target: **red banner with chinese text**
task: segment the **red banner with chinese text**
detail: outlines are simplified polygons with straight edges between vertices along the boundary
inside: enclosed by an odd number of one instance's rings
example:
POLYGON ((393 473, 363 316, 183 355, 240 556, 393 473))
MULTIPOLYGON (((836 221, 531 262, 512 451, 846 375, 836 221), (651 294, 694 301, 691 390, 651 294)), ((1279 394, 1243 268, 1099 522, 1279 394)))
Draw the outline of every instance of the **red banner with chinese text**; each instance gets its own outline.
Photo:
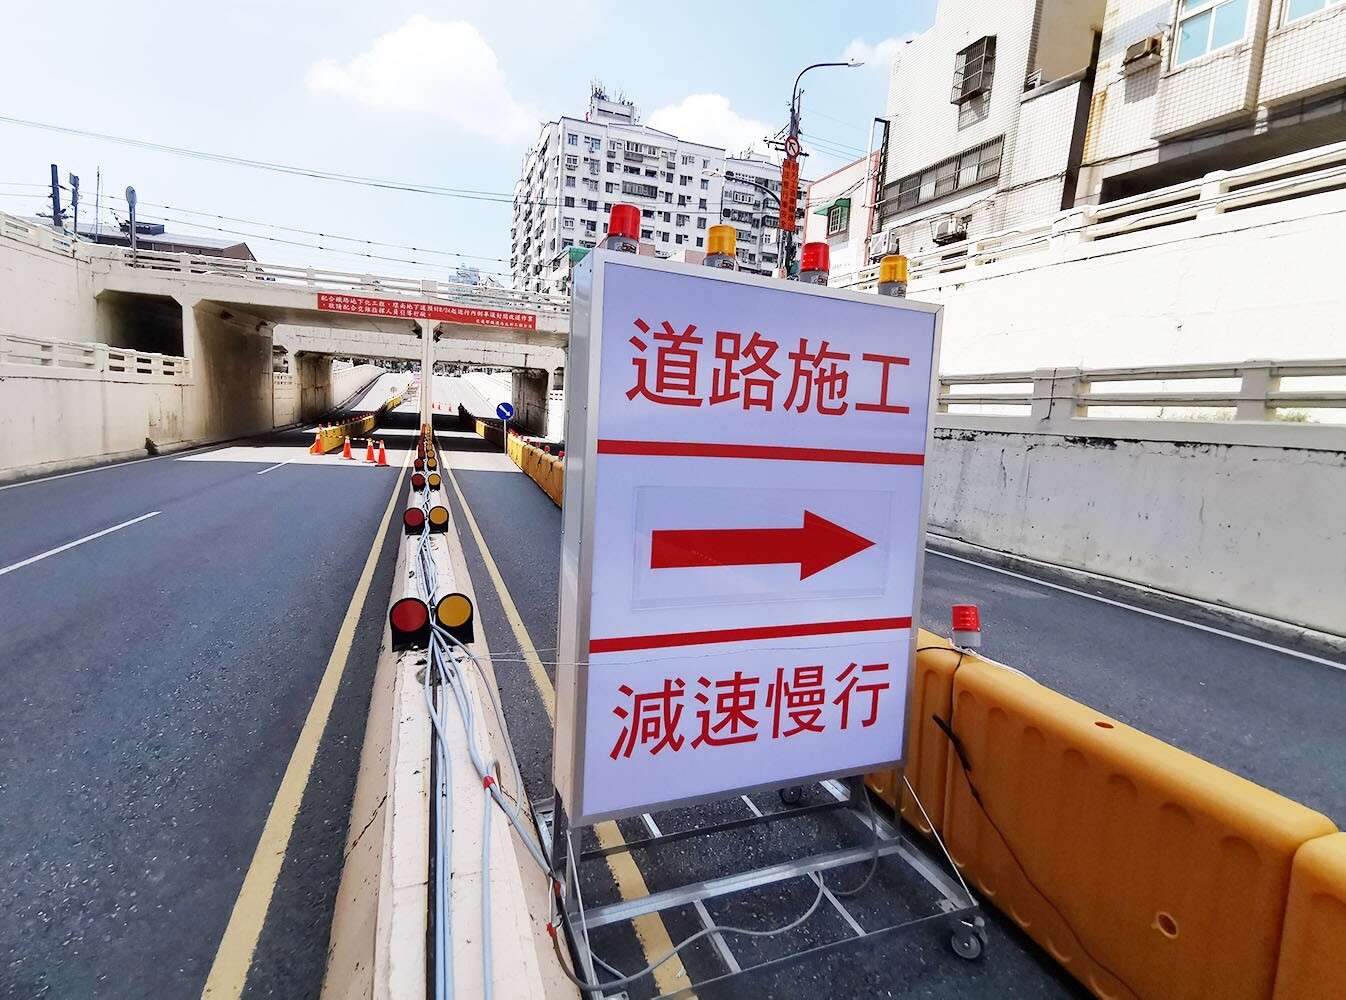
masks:
POLYGON ((443 303, 396 299, 392 300, 353 296, 335 293, 318 293, 318 311, 329 311, 360 315, 429 320, 459 323, 467 325, 536 330, 537 316, 530 312, 501 310, 443 303))

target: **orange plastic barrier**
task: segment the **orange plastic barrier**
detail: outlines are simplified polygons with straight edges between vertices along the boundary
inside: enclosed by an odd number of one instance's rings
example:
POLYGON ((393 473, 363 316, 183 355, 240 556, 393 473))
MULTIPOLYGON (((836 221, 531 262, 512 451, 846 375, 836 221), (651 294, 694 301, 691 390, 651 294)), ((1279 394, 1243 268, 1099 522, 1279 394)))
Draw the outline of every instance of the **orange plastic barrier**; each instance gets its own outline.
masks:
POLYGON ((1294 857, 1274 995, 1275 1000, 1343 1000, 1346 996, 1346 834, 1336 834, 1308 842, 1301 847, 1294 857))
POLYGON ((475 422, 475 430, 483 439, 499 447, 504 445, 503 429, 497 423, 489 423, 478 418, 475 422))
POLYGON ((545 493, 559 506, 563 505, 564 478, 564 464, 553 456, 519 438, 511 438, 508 443, 508 455, 524 473, 534 480, 545 493))
POLYGON ((1263 999, 1272 995, 1293 857, 1302 844, 1336 829, 1326 817, 1078 704, 1024 677, 968 655, 954 677, 952 724, 971 768, 966 775, 955 752, 949 758, 943 832, 952 857, 986 899, 1015 920, 1073 975, 1100 997, 1263 999), (970 792, 969 780, 977 787, 985 812, 970 792))
POLYGON ((866 784, 889 806, 901 810, 902 817, 916 829, 929 836, 932 824, 939 830, 942 826, 947 775, 949 764, 949 742, 932 720, 933 714, 947 719, 951 702, 953 678, 960 657, 948 640, 928 631, 919 630, 914 684, 907 715, 908 738, 905 774, 920 800, 930 823, 903 784, 901 774, 895 771, 880 772, 866 776, 866 784))

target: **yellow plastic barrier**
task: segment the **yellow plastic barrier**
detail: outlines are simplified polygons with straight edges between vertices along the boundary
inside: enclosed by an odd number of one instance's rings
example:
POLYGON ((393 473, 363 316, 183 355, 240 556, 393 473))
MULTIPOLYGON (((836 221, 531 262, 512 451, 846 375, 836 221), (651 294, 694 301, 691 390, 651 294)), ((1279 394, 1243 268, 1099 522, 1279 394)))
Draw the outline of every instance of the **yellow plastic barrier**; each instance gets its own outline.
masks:
POLYGON ((971 767, 966 775, 956 752, 949 757, 943 834, 954 860, 987 900, 1011 917, 1071 973, 1100 997, 1266 999, 1273 990, 1292 861, 1301 845, 1336 829, 1326 817, 1080 705, 1034 682, 968 654, 954 677, 951 725, 971 767))
POLYGON ((1346 996, 1346 835, 1340 833, 1311 841, 1300 847, 1294 858, 1274 995, 1275 1000, 1343 1000, 1346 996))
POLYGON ((922 834, 930 835, 932 823, 937 830, 942 827, 949 754, 948 740, 933 721, 932 716, 948 717, 952 693, 952 683, 959 656, 948 640, 925 630, 919 630, 915 679, 907 716, 908 738, 905 774, 924 807, 924 815, 902 783, 902 775, 895 771, 880 772, 866 776, 866 784, 892 808, 901 810, 902 817, 922 834))
POLYGON ((475 419, 475 430, 483 439, 499 447, 504 443, 503 438, 503 429, 498 425, 492 424, 480 419, 475 419))

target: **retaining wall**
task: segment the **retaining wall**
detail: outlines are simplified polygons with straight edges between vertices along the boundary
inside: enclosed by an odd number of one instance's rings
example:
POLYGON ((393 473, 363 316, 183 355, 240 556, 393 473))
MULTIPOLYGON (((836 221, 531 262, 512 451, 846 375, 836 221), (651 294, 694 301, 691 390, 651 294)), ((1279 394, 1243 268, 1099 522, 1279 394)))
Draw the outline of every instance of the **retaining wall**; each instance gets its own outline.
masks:
POLYGON ((1264 422, 1215 424, 1181 421, 1073 419, 1065 429, 1037 430, 1029 419, 940 415, 928 464, 929 525, 933 531, 995 550, 1115 578, 1338 636, 1346 635, 1346 617, 1342 612, 1342 568, 1346 557, 1346 430, 1340 450, 1327 442, 1321 426, 1303 426, 1304 444, 1293 445, 1298 427, 1264 422))

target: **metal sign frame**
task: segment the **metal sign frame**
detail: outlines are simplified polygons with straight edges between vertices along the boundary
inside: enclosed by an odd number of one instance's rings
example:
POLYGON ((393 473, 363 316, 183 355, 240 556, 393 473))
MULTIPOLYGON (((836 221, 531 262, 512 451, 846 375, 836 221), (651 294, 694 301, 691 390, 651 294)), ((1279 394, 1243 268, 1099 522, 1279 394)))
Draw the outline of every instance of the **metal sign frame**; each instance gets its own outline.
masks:
MULTIPOLYGON (((594 524, 597 490, 596 470, 603 333, 601 312, 606 271, 615 266, 679 273, 702 280, 734 283, 783 293, 820 297, 933 315, 932 357, 924 449, 928 457, 933 439, 933 418, 938 392, 938 365, 942 328, 942 306, 818 286, 787 284, 770 278, 680 264, 596 249, 573 269, 571 328, 567 376, 565 494, 562 527, 553 776, 559 812, 568 813, 570 803, 578 804, 574 816, 563 817, 570 827, 591 825, 601 821, 721 799, 761 789, 846 777, 858 773, 855 767, 798 775, 785 782, 777 779, 605 812, 588 811, 582 802, 589 677, 589 650, 594 562, 594 524)), ((894 665, 906 662, 905 707, 914 696, 915 660, 924 568, 929 482, 923 468, 915 556, 912 612, 905 660, 895 656, 894 665)), ((900 768, 905 760, 910 734, 904 721, 899 757, 866 765, 864 771, 900 768)))

